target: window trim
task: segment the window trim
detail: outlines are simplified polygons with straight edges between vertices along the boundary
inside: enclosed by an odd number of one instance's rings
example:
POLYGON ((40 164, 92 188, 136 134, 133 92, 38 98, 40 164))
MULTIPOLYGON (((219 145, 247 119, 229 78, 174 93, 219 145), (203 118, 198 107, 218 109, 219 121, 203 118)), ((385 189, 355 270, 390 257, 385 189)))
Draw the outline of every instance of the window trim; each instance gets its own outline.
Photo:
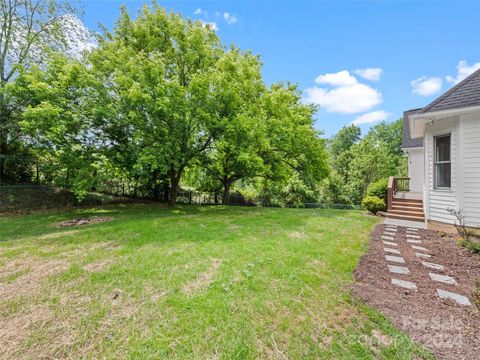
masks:
POLYGON ((438 135, 433 137, 434 142, 433 143, 433 149, 434 153, 433 155, 434 161, 433 165, 434 169, 434 177, 433 181, 434 185, 434 189, 439 190, 451 190, 451 186, 452 176, 451 172, 452 166, 452 147, 451 142, 452 138, 451 133, 447 133, 447 134, 438 135), (450 164, 450 185, 449 187, 445 187, 437 186, 437 163, 438 165, 443 164, 450 164), (449 137, 449 161, 437 161, 437 139, 443 138, 447 138, 445 137, 449 137))

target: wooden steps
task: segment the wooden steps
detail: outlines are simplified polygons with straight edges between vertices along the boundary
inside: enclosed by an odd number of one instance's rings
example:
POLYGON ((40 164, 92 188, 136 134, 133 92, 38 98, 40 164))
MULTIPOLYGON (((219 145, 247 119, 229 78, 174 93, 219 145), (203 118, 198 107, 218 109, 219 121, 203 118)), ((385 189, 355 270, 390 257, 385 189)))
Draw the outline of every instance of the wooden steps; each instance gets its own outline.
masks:
POLYGON ((392 207, 387 213, 387 218, 391 218, 396 219, 412 221, 424 222, 423 201, 414 199, 404 199, 394 198, 392 203, 392 207))

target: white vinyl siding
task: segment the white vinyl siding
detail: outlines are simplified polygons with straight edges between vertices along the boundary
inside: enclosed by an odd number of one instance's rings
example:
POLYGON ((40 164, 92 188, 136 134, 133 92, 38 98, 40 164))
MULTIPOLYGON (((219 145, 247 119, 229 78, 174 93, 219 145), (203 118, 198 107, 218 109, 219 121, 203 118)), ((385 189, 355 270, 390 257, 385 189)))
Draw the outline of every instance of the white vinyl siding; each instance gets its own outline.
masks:
POLYGON ((464 210, 466 223, 471 226, 480 226, 480 112, 461 115, 459 124, 460 138, 460 150, 462 154, 460 161, 462 186, 459 206, 464 210))
POLYGON ((454 217, 447 212, 448 208, 458 208, 457 195, 457 165, 458 123, 458 117, 451 117, 436 122, 427 126, 424 141, 424 145, 426 153, 426 170, 427 183, 426 202, 425 206, 427 219, 430 220, 448 223, 454 223, 454 217), (434 182, 434 148, 435 136, 448 135, 449 133, 451 137, 450 141, 451 147, 451 189, 436 189, 434 182))
POLYGON ((410 191, 414 193, 423 193, 424 165, 424 153, 423 148, 412 148, 408 150, 408 176, 410 179, 410 191))

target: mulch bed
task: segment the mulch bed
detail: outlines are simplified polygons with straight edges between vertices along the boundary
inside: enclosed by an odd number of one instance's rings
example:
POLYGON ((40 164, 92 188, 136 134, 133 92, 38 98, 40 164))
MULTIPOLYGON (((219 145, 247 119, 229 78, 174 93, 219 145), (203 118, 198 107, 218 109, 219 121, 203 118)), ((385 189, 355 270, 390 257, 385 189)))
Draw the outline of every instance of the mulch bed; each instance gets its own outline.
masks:
POLYGON ((405 239, 405 227, 398 227, 396 239, 397 248, 405 260, 405 264, 390 263, 390 265, 407 266, 411 275, 402 275, 390 273, 388 269, 381 237, 386 225, 378 225, 373 232, 368 251, 361 259, 355 273, 356 280, 355 293, 368 304, 381 312, 415 341, 420 343, 433 352, 438 359, 480 359, 480 311, 474 303, 474 293, 476 289, 476 280, 480 278, 480 257, 457 245, 454 238, 448 235, 442 236, 437 232, 429 230, 418 230, 423 244, 417 244, 426 248, 433 257, 423 260, 445 266, 444 272, 425 268, 421 263, 421 259, 415 256, 415 251, 405 239), (461 306, 449 300, 443 300, 437 297, 436 288, 466 296, 472 301, 472 306, 461 306), (453 276, 459 285, 450 285, 432 281, 429 276, 429 272, 453 276), (411 291, 391 284, 392 278, 413 282, 418 286, 418 291, 411 291))
POLYGON ((108 217, 98 217, 94 216, 94 217, 72 219, 61 222, 57 225, 60 227, 68 227, 84 225, 89 225, 91 224, 105 222, 113 220, 112 218, 108 217))

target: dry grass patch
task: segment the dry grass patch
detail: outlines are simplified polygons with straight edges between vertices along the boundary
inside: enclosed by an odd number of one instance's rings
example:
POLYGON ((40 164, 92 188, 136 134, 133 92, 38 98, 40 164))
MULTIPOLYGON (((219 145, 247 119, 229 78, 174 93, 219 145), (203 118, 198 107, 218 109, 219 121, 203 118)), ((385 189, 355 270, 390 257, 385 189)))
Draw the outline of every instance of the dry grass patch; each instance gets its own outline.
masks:
MULTIPOLYGON (((26 342, 31 334, 32 328, 40 328, 55 318, 49 308, 45 306, 32 306, 26 311, 20 314, 16 314, 12 316, 4 318, 0 317, 0 349, 1 357, 5 359, 18 359, 18 352, 26 342)), ((31 352, 29 356, 25 356, 22 358, 38 358, 39 354, 31 352)))
MULTIPOLYGON (((56 275, 68 269, 69 263, 64 260, 52 259, 42 259, 24 256, 19 260, 13 261, 14 264, 18 264, 18 269, 24 273, 18 277, 13 281, 9 283, 0 283, 0 301, 5 301, 15 299, 24 296, 33 296, 39 293, 43 281, 50 276, 56 275)), ((9 262, 1 270, 5 269, 6 272, 10 271, 14 265, 9 262)))
POLYGON ((101 272, 107 270, 111 265, 114 262, 113 259, 105 259, 90 263, 83 266, 83 269, 88 272, 101 272))
POLYGON ((55 232, 42 235, 38 237, 37 238, 37 239, 44 240, 51 239, 55 239, 63 237, 70 236, 74 235, 80 232, 79 230, 71 230, 69 231, 59 232, 55 232))
POLYGON ((305 237, 305 233, 302 231, 294 231, 289 233, 289 237, 293 239, 300 240, 298 239, 303 239, 305 237))
POLYGON ((213 279, 217 271, 217 270, 221 263, 221 260, 217 259, 212 259, 210 268, 205 272, 201 273, 194 281, 187 284, 183 287, 183 292, 188 295, 191 295, 204 289, 209 286, 213 279))

